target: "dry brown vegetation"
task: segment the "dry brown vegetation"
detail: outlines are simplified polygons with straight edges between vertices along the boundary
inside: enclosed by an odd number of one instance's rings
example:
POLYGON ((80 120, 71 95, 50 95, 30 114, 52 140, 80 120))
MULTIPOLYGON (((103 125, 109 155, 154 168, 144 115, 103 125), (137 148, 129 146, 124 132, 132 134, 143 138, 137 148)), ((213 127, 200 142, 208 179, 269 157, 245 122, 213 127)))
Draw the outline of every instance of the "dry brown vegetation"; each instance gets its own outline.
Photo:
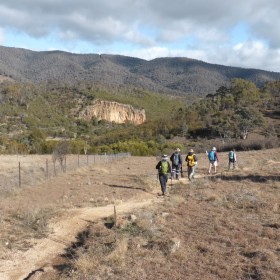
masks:
POLYGON ((156 197, 160 189, 156 177, 155 166, 157 162, 155 158, 135 157, 125 158, 115 163, 97 164, 82 168, 75 172, 64 174, 43 184, 15 191, 1 198, 1 235, 0 252, 1 262, 0 273, 1 279, 129 279, 235 279, 279 280, 280 271, 280 173, 280 148, 260 151, 242 152, 238 153, 238 164, 235 171, 227 171, 226 153, 220 153, 221 162, 218 167, 218 174, 209 176, 207 172, 207 160, 205 154, 199 154, 199 164, 195 180, 189 184, 185 178, 168 187, 170 196, 163 198, 156 197), (51 244, 50 239, 60 244, 60 249, 44 255, 44 248, 51 244), (21 257, 25 267, 13 267, 11 259, 21 257), (55 239, 55 233, 58 228, 65 230, 59 240, 55 239), (28 262, 31 258, 31 252, 38 255, 35 264, 28 262), (42 244, 40 253, 33 250, 42 244), (115 221, 113 205, 115 205, 117 221, 115 221), (136 204, 143 201, 146 205, 136 204))

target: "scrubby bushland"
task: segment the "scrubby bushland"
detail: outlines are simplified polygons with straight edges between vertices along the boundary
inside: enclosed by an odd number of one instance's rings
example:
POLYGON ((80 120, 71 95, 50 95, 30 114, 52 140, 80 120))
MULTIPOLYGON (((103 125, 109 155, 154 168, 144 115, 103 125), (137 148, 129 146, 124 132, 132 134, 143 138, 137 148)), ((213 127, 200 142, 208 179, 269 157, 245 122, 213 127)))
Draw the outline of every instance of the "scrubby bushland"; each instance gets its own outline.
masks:
POLYGON ((58 141, 69 141, 69 153, 83 153, 86 144, 88 153, 100 153, 129 152, 134 155, 153 155, 167 150, 177 145, 189 145, 190 141, 203 143, 207 139, 221 139, 225 151, 234 141, 236 150, 258 149, 275 147, 279 145, 280 126, 279 122, 280 88, 280 82, 270 82, 259 88, 251 82, 240 79, 234 79, 228 87, 223 86, 217 89, 216 94, 209 94, 204 98, 197 102, 180 97, 172 97, 130 87, 108 87, 82 82, 75 85, 63 85, 55 83, 42 84, 38 85, 28 84, 5 83, 0 85, 0 115, 3 120, 0 130, 0 147, 2 153, 53 153, 58 141), (93 119, 89 122, 77 118, 78 111, 85 106, 89 105, 96 98, 130 104, 138 108, 144 108, 147 116, 147 122, 137 127, 130 123, 120 124, 110 123, 93 119), (248 142, 252 133, 256 133, 266 140, 248 142), (177 143, 176 137, 184 140, 177 143))

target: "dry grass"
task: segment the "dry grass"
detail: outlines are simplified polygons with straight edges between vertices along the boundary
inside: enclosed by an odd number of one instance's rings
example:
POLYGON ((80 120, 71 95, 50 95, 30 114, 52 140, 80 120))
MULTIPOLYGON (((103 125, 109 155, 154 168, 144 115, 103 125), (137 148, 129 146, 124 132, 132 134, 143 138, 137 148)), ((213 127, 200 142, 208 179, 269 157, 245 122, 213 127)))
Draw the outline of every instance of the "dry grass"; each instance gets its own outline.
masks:
POLYGON ((37 208, 33 209, 28 209, 27 211, 23 211, 17 214, 16 217, 19 221, 21 226, 29 229, 41 235, 47 233, 48 229, 48 224, 49 220, 52 216, 52 212, 51 209, 44 209, 37 208))
MULTIPOLYGON (((207 175, 208 162, 204 160, 204 154, 199 155, 200 160, 195 180, 189 184, 178 183, 173 189, 168 186, 170 196, 165 198, 157 198, 156 193, 160 189, 153 172, 156 162, 145 162, 146 174, 139 174, 131 167, 129 175, 107 173, 107 178, 112 175, 111 182, 104 180, 103 184, 85 185, 78 175, 80 187, 73 186, 67 195, 69 201, 75 205, 75 196, 83 197, 82 191, 90 193, 84 205, 88 205, 89 198, 94 198, 92 204, 98 204, 123 201, 133 193, 154 197, 154 202, 152 206, 139 209, 118 217, 117 227, 111 227, 114 221, 112 217, 89 224, 86 234, 77 237, 77 243, 66 249, 65 256, 55 261, 53 267, 57 268, 51 275, 43 274, 44 280, 57 279, 100 279, 104 280, 111 279, 162 279, 215 280, 219 279, 234 280, 238 279, 247 280, 278 280, 280 273, 280 208, 279 161, 280 149, 266 151, 267 160, 261 161, 258 152, 238 153, 238 169, 227 172, 226 153, 220 155, 221 161, 218 167, 218 173, 215 177, 207 175), (132 220, 131 215, 136 216, 132 220)), ((19 219, 26 229, 36 226, 38 219, 44 221, 44 211, 40 212, 38 208, 34 208, 33 214, 25 210, 19 219)), ((44 232, 44 222, 41 227, 30 231, 44 232)), ((10 223, 2 218, 1 223, 10 223)), ((5 251, 9 250, 2 241, 5 251)))
MULTIPOLYGON (((277 177, 279 169, 275 165, 279 166, 277 161, 268 161, 265 168, 262 164, 251 160, 256 159, 257 153, 249 151, 244 158, 240 156, 239 169, 227 173, 226 167, 219 166, 221 175, 197 179, 189 185, 179 184, 174 188, 170 190, 170 195, 160 204, 155 207, 135 212, 137 219, 133 224, 125 215, 123 225, 117 232, 119 240, 125 240, 124 244, 115 242, 111 254, 101 256, 100 267, 94 273, 96 279, 196 279, 224 279, 231 280, 240 279, 275 280, 279 278, 280 249, 278 241, 280 238, 279 181, 277 177), (111 272, 104 275, 104 271, 111 272)), ((207 163, 199 169, 207 172, 207 163)), ((93 226, 91 231, 96 231, 93 226)), ((222 160, 225 155, 221 155, 222 160)))
POLYGON ((126 255, 128 248, 128 241, 126 238, 122 238, 118 240, 117 239, 114 250, 106 257, 106 260, 110 266, 115 268, 119 270, 119 271, 123 269, 125 267, 126 255))
POLYGON ((176 194, 176 195, 170 197, 170 205, 171 203, 173 207, 175 207, 185 202, 186 201, 184 197, 181 195, 176 194))
POLYGON ((35 209, 29 209, 26 211, 20 211, 9 216, 5 218, 1 221, 1 229, 0 237, 2 241, 1 258, 8 259, 13 252, 17 250, 25 251, 32 247, 33 245, 32 239, 36 239, 44 237, 49 233, 48 222, 52 218, 54 214, 52 209, 42 209, 39 208, 35 209))

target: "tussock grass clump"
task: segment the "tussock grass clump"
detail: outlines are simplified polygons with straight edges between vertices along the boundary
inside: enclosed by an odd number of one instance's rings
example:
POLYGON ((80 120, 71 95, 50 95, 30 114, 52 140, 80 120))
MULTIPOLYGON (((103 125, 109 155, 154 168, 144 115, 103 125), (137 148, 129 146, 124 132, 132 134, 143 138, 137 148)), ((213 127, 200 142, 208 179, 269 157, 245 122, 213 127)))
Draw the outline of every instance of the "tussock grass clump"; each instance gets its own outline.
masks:
POLYGON ((253 192, 242 188, 240 190, 234 191, 230 193, 224 197, 225 201, 229 202, 230 203, 236 207, 242 209, 251 209, 258 210, 258 209, 266 206, 266 204, 263 200, 263 199, 257 196, 258 195, 253 192))
POLYGON ((53 215, 53 209, 48 209, 30 208, 32 209, 25 210, 21 209, 16 212, 11 214, 3 220, 0 220, 1 229, 0 238, 0 258, 6 258, 16 250, 24 251, 29 249, 32 245, 29 238, 41 238, 47 235, 49 230, 48 225, 50 219, 53 215))
POLYGON ((77 256, 72 263, 73 265, 73 270, 75 271, 79 271, 79 274, 81 274, 85 276, 88 275, 92 274, 97 270, 99 269, 101 265, 99 260, 95 255, 94 248, 90 248, 90 249, 86 251, 82 251, 82 250, 77 253, 77 256))
POLYGON ((0 189, 0 197, 3 198, 13 197, 17 196, 20 191, 18 187, 7 187, 1 186, 0 189))
POLYGON ((137 217, 136 221, 132 222, 126 219, 126 221, 123 226, 120 227, 119 232, 128 236, 133 237, 137 236, 141 236, 148 239, 155 237, 160 236, 160 229, 157 225, 157 220, 158 222, 159 217, 150 212, 145 211, 143 212, 137 212, 137 217))
POLYGON ((176 195, 171 196, 169 202, 174 206, 184 203, 186 201, 184 197, 182 195, 178 195, 174 194, 176 195))
POLYGON ((47 233, 48 229, 48 222, 52 215, 52 210, 48 209, 44 209, 35 208, 31 209, 28 209, 24 211, 19 212, 15 217, 17 218, 20 223, 20 227, 31 230, 39 235, 47 233))
POLYGON ((125 265, 126 255, 128 247, 128 239, 123 237, 122 237, 116 241, 115 247, 113 251, 106 257, 106 259, 110 265, 120 269, 124 268, 125 265))

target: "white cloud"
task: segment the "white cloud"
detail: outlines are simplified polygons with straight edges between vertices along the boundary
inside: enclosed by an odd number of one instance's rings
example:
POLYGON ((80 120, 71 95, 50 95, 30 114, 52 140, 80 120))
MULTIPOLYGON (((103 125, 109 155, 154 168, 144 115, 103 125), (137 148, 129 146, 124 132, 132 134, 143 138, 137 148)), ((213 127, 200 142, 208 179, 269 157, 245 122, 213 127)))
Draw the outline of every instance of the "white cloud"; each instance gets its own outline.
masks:
MULTIPOLYGON (((3 34, 11 30, 19 34, 26 34, 23 38, 39 39, 47 42, 49 37, 52 36, 52 46, 46 45, 45 49, 54 48, 56 39, 59 48, 64 49, 71 45, 79 46, 84 42, 96 49, 116 52, 115 45, 124 47, 118 53, 140 56, 147 59, 162 56, 187 56, 213 63, 280 71, 279 63, 280 37, 280 2, 276 0, 238 0, 234 1, 214 0, 121 0, 116 1, 108 0, 63 0, 59 1, 51 0, 2 0, 0 6, 0 28, 4 30, 0 36, 0 44, 14 44, 8 41, 8 35, 4 38, 3 34), (238 31, 234 35, 234 41, 230 36, 234 28, 243 22, 247 30, 238 37, 238 31)), ((26 42, 19 42, 20 45, 30 45, 26 42)))
POLYGON ((265 43, 261 41, 248 41, 236 44, 230 48, 221 49, 218 53, 217 50, 213 50, 210 55, 207 56, 206 60, 213 63, 223 64, 224 65, 237 66, 247 68, 256 68, 266 70, 275 71, 279 71, 280 50, 269 49, 265 43))

